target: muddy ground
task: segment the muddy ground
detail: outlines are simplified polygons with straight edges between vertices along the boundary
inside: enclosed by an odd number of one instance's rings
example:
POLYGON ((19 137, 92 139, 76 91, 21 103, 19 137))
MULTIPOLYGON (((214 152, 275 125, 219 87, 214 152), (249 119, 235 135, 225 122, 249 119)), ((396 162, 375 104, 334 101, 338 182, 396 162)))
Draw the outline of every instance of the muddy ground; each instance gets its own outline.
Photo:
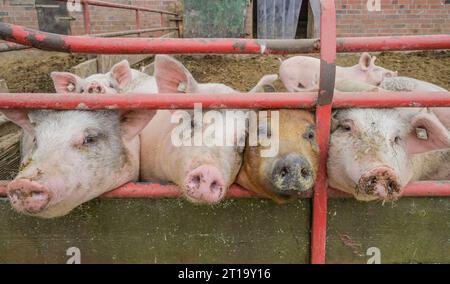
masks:
MULTIPOLYGON (((71 68, 88 59, 83 55, 70 55, 59 53, 43 52, 35 50, 22 51, 0 54, 0 79, 5 79, 11 92, 55 92, 49 75, 51 71, 71 71, 71 68)), ((280 61, 287 58, 286 56, 225 56, 210 55, 206 56, 186 56, 178 57, 192 73, 199 82, 220 82, 242 91, 249 91, 264 74, 278 73, 280 61)), ((450 90, 450 51, 439 51, 437 52, 394 53, 381 53, 377 55, 378 59, 377 64, 390 69, 399 71, 400 75, 408 76, 434 83, 450 90)), ((14 139, 14 130, 10 126, 6 127, 0 125, 0 165, 5 165, 1 158, 16 156, 19 150, 18 145, 6 148, 2 144, 9 145, 6 139, 14 139)), ((349 66, 357 63, 359 56, 355 54, 338 54, 337 63, 342 66, 349 66)), ((8 164, 8 168, 0 172, 0 180, 13 175, 17 161, 8 164)), ((280 81, 274 84, 279 91, 285 90, 280 81)), ((152 61, 149 60, 133 67, 138 67, 152 61)))

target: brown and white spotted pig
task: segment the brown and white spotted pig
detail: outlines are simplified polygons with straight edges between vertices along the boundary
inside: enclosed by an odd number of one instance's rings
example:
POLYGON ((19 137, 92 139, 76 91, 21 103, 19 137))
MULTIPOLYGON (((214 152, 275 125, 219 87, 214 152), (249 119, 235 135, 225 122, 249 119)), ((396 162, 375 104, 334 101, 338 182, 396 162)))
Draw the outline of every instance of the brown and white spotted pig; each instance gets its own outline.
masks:
MULTIPOLYGON (((263 157, 261 151, 267 148, 259 144, 257 147, 248 145, 248 139, 245 150, 243 164, 237 179, 237 183, 242 186, 265 197, 269 198, 278 203, 282 203, 294 199, 300 193, 310 190, 313 186, 317 175, 319 155, 316 139, 314 116, 310 112, 299 110, 289 110, 274 110, 279 112, 279 124, 278 133, 279 145, 278 154, 273 157, 263 157)), ((270 134, 272 127, 271 120, 267 120, 260 125, 258 130, 260 134, 270 134)))
MULTIPOLYGON (((159 181, 172 182, 178 185, 187 199, 193 202, 211 204, 221 201, 225 195, 229 186, 234 182, 242 163, 242 154, 245 144, 246 131, 235 131, 234 135, 237 142, 230 146, 209 146, 204 143, 198 146, 192 146, 174 145, 172 136, 175 130, 183 128, 181 132, 188 131, 189 135, 186 139, 191 140, 191 135, 196 129, 209 140, 213 139, 205 134, 212 122, 197 124, 192 118, 190 112, 188 118, 194 123, 184 123, 177 126, 177 118, 172 122, 179 112, 166 110, 159 110, 157 114, 144 130, 142 136, 141 159, 141 178, 145 181, 159 181)), ((179 62, 171 57, 159 54, 155 59, 155 76, 160 93, 167 93, 186 92, 193 93, 232 93, 237 91, 225 85, 214 83, 203 84, 197 83, 189 71, 179 62)), ((264 77, 252 91, 257 91, 265 84, 276 80, 277 75, 264 77)), ((224 141, 224 132, 216 133, 221 141, 224 141)), ((217 113, 222 115, 226 112, 222 110, 217 113)))
POLYGON ((353 194, 356 199, 366 201, 379 199, 384 200, 394 200, 400 197, 406 185, 411 181, 427 179, 450 179, 450 136, 447 130, 433 113, 425 112, 410 113, 410 115, 406 115, 398 109, 346 109, 336 111, 333 116, 328 163, 328 176, 330 186, 343 191, 353 194), (427 133, 427 138, 419 137, 416 132, 417 128, 424 129, 427 133))
MULTIPOLYGON (((281 80, 286 88, 289 92, 308 91, 317 87, 318 86, 320 70, 320 59, 306 56, 295 56, 283 61, 279 71, 281 80)), ((375 64, 376 57, 364 52, 360 57, 359 64, 349 67, 336 66, 336 78, 347 78, 353 80, 367 83, 372 85, 377 86, 386 78, 398 76, 396 72, 386 69, 376 65, 375 64)))
MULTIPOLYGON (((7 194, 12 205, 17 211, 30 215, 47 218, 58 217, 66 214, 79 205, 119 186, 138 179, 140 163, 139 159, 140 149, 139 133, 157 112, 150 110, 116 111, 63 111, 41 110, 30 111, 22 110, 3 110, 6 116, 25 130, 21 142, 22 165, 19 174, 7 187, 7 194)), ((92 75, 96 82, 81 78, 69 73, 52 72, 56 90, 62 93, 114 93, 133 86, 135 90, 156 93, 157 89, 153 78, 145 81, 139 73, 135 82, 127 61, 113 66, 111 73, 92 75)))

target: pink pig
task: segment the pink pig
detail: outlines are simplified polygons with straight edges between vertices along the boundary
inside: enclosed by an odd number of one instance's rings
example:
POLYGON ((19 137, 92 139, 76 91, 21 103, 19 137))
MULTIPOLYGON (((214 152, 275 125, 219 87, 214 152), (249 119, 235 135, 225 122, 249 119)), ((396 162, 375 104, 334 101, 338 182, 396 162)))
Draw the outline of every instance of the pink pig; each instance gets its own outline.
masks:
POLYGON ((450 178, 450 134, 435 115, 429 112, 404 112, 399 109, 348 109, 335 112, 333 116, 328 165, 329 186, 351 193, 359 200, 368 201, 377 199, 386 200, 394 200, 400 197, 404 188, 410 181, 423 180, 445 180, 450 178), (417 128, 427 132, 427 137, 420 137, 417 133, 417 128))
MULTIPOLYGON (((289 92, 306 91, 313 90, 318 86, 320 74, 320 59, 306 56, 295 56, 283 61, 279 71, 281 80, 286 88, 289 92)), ((395 77, 398 73, 375 65, 376 57, 364 52, 360 57, 359 64, 349 67, 336 66, 336 78, 347 78, 352 80, 364 82, 372 85, 377 86, 382 82, 384 78, 395 77)))
MULTIPOLYGON (((172 134, 177 124, 170 122, 176 115, 176 111, 159 110, 157 114, 144 130, 142 134, 141 161, 141 178, 146 181, 174 182, 180 187, 185 197, 190 201, 197 203, 213 204, 223 199, 229 186, 233 183, 241 166, 246 136, 246 132, 234 132, 235 138, 239 143, 232 146, 209 146, 205 145, 197 146, 174 146, 172 139, 172 134)), ((223 84, 213 83, 202 84, 197 82, 186 68, 178 61, 168 56, 158 55, 155 59, 155 76, 160 93, 168 93, 184 92, 195 93, 233 93, 235 90, 223 84)), ((277 79, 277 75, 266 75, 252 91, 258 91, 266 84, 270 83, 277 79)), ((198 127, 203 135, 210 124, 197 125, 193 122, 184 126, 189 133, 198 127)), ((225 110, 219 111, 223 115, 225 110)))
MULTIPOLYGON (((18 176, 7 185, 7 195, 13 207, 18 211, 29 215, 47 218, 63 216, 79 205, 128 182, 137 180, 139 176, 140 160, 140 143, 139 134, 157 112, 152 110, 129 110, 81 111, 73 110, 67 111, 37 110, 31 111, 20 109, 2 111, 7 117, 25 130, 21 144, 22 154, 22 165, 18 176)), ((113 81, 113 86, 97 84, 83 84, 88 81, 69 73, 52 73, 57 90, 64 93, 78 91, 94 93, 114 92, 113 88, 124 88, 133 84, 132 73, 127 63, 122 62, 114 67, 108 75, 100 74, 95 77, 113 81)), ((150 80, 150 91, 156 92, 156 84, 150 80)), ((136 89, 149 84, 143 80, 142 84, 135 85, 136 89)))

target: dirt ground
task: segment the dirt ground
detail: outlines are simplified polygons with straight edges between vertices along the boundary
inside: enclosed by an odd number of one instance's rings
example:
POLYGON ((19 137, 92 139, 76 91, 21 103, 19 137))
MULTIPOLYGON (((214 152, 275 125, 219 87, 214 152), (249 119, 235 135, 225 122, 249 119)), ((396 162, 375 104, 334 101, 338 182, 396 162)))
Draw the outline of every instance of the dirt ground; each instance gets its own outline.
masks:
MULTIPOLYGON (((245 91, 252 88, 264 74, 277 73, 280 63, 287 56, 226 56, 209 55, 205 56, 183 56, 179 58, 192 73, 199 82, 221 82, 239 90, 245 91)), ((15 55, 5 56, 6 52, 0 56, 0 79, 5 79, 11 92, 54 92, 49 74, 53 71, 70 71, 72 67, 86 60, 86 56, 33 51, 21 51, 29 53, 28 57, 15 55)), ((377 64, 390 69, 399 71, 400 75, 412 77, 439 85, 450 90, 450 51, 439 51, 437 52, 422 52, 410 53, 384 52, 377 55, 377 64)), ((357 63, 359 56, 355 54, 338 54, 337 63, 342 66, 349 66, 357 63)), ((284 90, 280 81, 276 85, 279 90, 284 90)))
MULTIPOLYGON (((44 52, 35 50, 27 50, 0 54, 0 79, 5 79, 9 88, 10 92, 55 92, 49 74, 53 71, 72 71, 70 69, 88 58, 83 55, 71 55, 59 53, 44 52)), ((238 90, 247 91, 251 89, 263 75, 277 73, 281 60, 286 59, 286 56, 230 56, 209 55, 205 56, 184 56, 178 57, 192 73, 199 82, 218 82, 226 84, 238 90)), ((398 71, 400 75, 408 76, 434 83, 450 90, 450 51, 399 53, 395 52, 377 54, 377 65, 398 71)), ((14 171, 13 167, 17 165, 17 161, 4 163, 6 157, 17 157, 19 149, 18 145, 11 147, 10 143, 4 142, 8 139, 16 139, 10 126, 0 126, 0 155, 0 167, 7 168, 0 172, 0 180, 6 176, 11 176, 14 171)), ((359 54, 338 54, 337 63, 342 66, 349 66, 358 63, 359 54)), ((280 91, 286 91, 279 80, 274 86, 280 91)), ((146 65, 150 60, 134 66, 146 65)), ((19 128, 15 128, 16 133, 19 128)))
POLYGON ((49 75, 52 71, 70 71, 71 67, 75 66, 86 60, 86 56, 80 55, 70 55, 62 53, 57 53, 43 52, 35 50, 27 50, 25 51, 4 53, 0 55, 0 79, 5 79, 7 83, 10 92, 29 92, 33 93, 40 92, 54 92, 53 84, 49 75))
MULTIPOLYGON (((250 90, 264 74, 278 73, 280 61, 289 57, 281 56, 269 56, 265 57, 257 56, 245 57, 245 59, 235 56, 206 56, 201 59, 197 56, 185 56, 180 59, 192 73, 194 77, 200 82, 220 82, 242 91, 250 90)), ((380 53, 377 57, 377 64, 386 68, 399 71, 399 75, 412 77, 439 85, 446 89, 450 89, 450 51, 442 51, 440 52, 392 53, 380 53)), ((337 64, 343 66, 350 66, 358 63, 359 55, 355 54, 339 54, 337 60, 337 64)), ((276 85, 278 90, 283 91, 285 90, 280 81, 276 85)))

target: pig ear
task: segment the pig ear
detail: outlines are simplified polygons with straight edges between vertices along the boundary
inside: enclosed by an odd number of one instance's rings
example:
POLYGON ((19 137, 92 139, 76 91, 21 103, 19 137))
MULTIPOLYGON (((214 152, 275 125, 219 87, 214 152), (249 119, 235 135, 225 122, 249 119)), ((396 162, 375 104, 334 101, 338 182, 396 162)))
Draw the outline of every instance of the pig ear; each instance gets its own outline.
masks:
POLYGON ((6 109, 0 111, 11 121, 22 128, 26 131, 31 134, 34 134, 34 128, 28 116, 28 111, 23 109, 6 109))
POLYGON ((68 72, 51 72, 51 74, 50 75, 53 81, 54 87, 57 93, 67 93, 76 92, 76 87, 80 84, 82 79, 76 75, 68 72))
POLYGON ((365 52, 361 55, 361 56, 359 60, 359 64, 362 70, 366 70, 371 66, 372 62, 372 58, 369 53, 365 52))
POLYGON ((420 113, 411 118, 412 131, 407 138, 407 149, 410 154, 417 154, 441 149, 450 148, 450 133, 443 125, 435 115, 431 113, 420 113))
POLYGON ((155 69, 154 74, 157 84, 159 93, 197 92, 198 88, 198 84, 195 80, 191 74, 180 62, 169 56, 165 55, 157 55, 155 58, 155 69))
POLYGON ((128 60, 124 60, 114 65, 111 70, 111 76, 117 81, 118 85, 118 87, 122 89, 123 88, 127 86, 132 80, 132 73, 128 60))
POLYGON ((156 110, 123 110, 120 114, 120 122, 122 131, 122 135, 128 140, 130 140, 137 136, 145 127, 149 123, 156 113, 156 110))

